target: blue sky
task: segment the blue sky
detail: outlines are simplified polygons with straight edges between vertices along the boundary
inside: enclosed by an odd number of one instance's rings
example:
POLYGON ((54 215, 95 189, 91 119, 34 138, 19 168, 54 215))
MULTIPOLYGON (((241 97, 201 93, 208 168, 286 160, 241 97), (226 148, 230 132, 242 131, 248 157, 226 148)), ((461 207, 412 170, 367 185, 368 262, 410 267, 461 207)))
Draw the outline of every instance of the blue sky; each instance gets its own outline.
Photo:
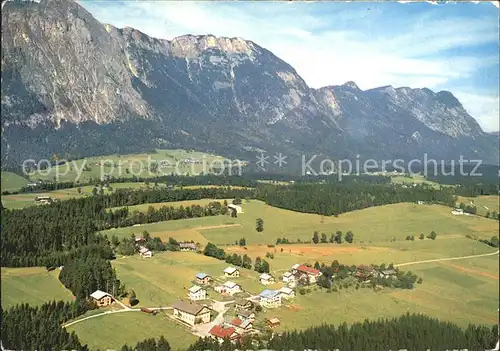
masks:
POLYGON ((252 41, 269 50, 293 66, 309 85, 315 88, 355 81, 362 90, 385 85, 431 88, 435 91, 448 90, 456 95, 471 115, 488 131, 499 130, 499 8, 489 2, 432 4, 428 3, 310 2, 242 2, 138 1, 78 1, 100 21, 120 27, 130 26, 154 37, 169 39, 186 34, 212 34, 217 36, 240 37, 252 41))

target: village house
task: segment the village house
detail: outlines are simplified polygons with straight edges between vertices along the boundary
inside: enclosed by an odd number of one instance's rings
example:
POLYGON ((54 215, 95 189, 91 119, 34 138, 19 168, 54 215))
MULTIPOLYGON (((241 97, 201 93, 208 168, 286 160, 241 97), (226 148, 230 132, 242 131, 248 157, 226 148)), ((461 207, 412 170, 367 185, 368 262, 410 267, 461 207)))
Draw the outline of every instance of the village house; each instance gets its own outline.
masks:
POLYGON ((282 298, 287 299, 289 299, 295 297, 295 291, 290 288, 286 287, 282 287, 279 291, 280 291, 282 298))
POLYGON ((174 311, 173 316, 178 319, 192 326, 199 324, 208 323, 210 322, 210 310, 207 306, 194 303, 190 302, 178 301, 172 305, 174 311))
POLYGON ((181 242, 180 244, 179 242, 180 251, 195 251, 197 250, 197 246, 196 243, 192 242, 181 242))
POLYGON ((468 215, 470 214, 463 211, 465 210, 458 208, 453 210, 452 209, 451 214, 456 215, 468 215))
POLYGON ((368 280, 374 276, 377 275, 375 269, 371 266, 362 265, 358 266, 354 275, 356 278, 367 281, 368 280))
POLYGON ((230 281, 228 281, 223 284, 214 288, 215 290, 216 291, 222 294, 226 294, 231 296, 242 291, 240 285, 230 281))
POLYGON ((239 310, 237 313, 237 317, 241 319, 242 320, 248 320, 253 321, 255 318, 255 313, 250 310, 239 310))
POLYGON ((134 240, 136 244, 138 244, 144 242, 145 238, 144 240, 144 237, 140 236, 137 237, 136 236, 134 240))
POLYGON ((293 275, 297 273, 297 268, 301 266, 300 264, 294 264, 291 268, 291 272, 293 275))
POLYGON ((195 301, 207 299, 206 298, 207 293, 206 290, 199 286, 195 285, 196 286, 192 286, 188 291, 188 296, 190 300, 195 301))
POLYGON ((37 204, 43 204, 41 205, 50 204, 54 202, 54 199, 48 196, 38 196, 34 199, 37 204))
POLYGON ((151 258, 153 254, 150 250, 142 246, 139 249, 139 253, 141 257, 146 258, 151 258))
POLYGON ((238 339, 240 336, 236 332, 235 328, 233 327, 226 327, 219 325, 214 325, 209 331, 209 333, 210 337, 220 342, 221 343, 226 339, 228 339, 232 341, 238 339))
POLYGON ((224 275, 227 277, 236 278, 240 276, 240 273, 238 269, 234 267, 226 267, 228 268, 224 269, 224 275))
POLYGON ((266 273, 262 273, 259 278, 259 282, 264 285, 267 285, 275 283, 275 279, 270 275, 266 273))
POLYGON ((97 306, 102 307, 108 306, 112 304, 114 301, 113 297, 109 294, 100 290, 97 290, 90 295, 90 296, 96 304, 97 306))
POLYGON ((316 283, 317 279, 323 274, 318 270, 304 265, 300 265, 295 268, 296 274, 295 272, 295 277, 302 281, 308 281, 310 285, 316 283))
POLYGON ((265 290, 259 294, 261 307, 262 306, 268 308, 275 308, 280 306, 281 304, 281 292, 278 290, 271 290, 267 289, 265 290))
POLYGON ((251 301, 243 299, 237 299, 235 302, 235 309, 236 311, 245 310, 250 310, 253 308, 253 304, 251 301))
POLYGON ((395 269, 388 269, 384 270, 381 270, 379 273, 379 277, 386 278, 396 278, 397 272, 395 269))
POLYGON ((231 210, 235 210, 237 214, 243 213, 242 207, 234 204, 228 204, 227 207, 231 210))
POLYGON ((239 318, 235 318, 226 323, 229 325, 229 326, 235 328, 236 332, 239 334, 244 334, 252 330, 253 326, 253 325, 252 321, 248 320, 243 320, 239 318))
POLYGON ((196 275, 196 281, 198 284, 207 285, 211 283, 212 279, 208 274, 204 273, 199 273, 197 274, 196 275))
POLYGON ((295 282, 295 276, 290 272, 285 272, 282 277, 282 281, 287 284, 292 283, 290 282, 295 282))
POLYGON ((273 328, 281 326, 280 325, 280 320, 277 318, 272 318, 270 319, 266 319, 266 323, 269 328, 273 328))

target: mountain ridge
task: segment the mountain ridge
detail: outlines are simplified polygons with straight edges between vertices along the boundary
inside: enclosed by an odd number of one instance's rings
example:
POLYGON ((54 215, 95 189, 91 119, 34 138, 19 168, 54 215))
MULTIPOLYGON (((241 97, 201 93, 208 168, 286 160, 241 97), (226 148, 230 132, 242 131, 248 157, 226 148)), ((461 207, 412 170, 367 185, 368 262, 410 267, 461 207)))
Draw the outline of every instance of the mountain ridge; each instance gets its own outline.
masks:
POLYGON ((2 13, 2 116, 2 163, 16 163, 27 157, 45 157, 64 147, 70 157, 87 156, 106 153, 138 151, 159 147, 184 147, 237 154, 257 149, 274 150, 288 150, 294 153, 314 152, 335 157, 351 157, 361 153, 365 158, 396 156, 412 158, 427 152, 441 158, 454 159, 459 153, 470 157, 480 155, 490 160, 497 160, 494 138, 483 131, 474 118, 470 116, 453 94, 445 91, 435 93, 428 89, 386 86, 362 91, 353 81, 315 89, 311 88, 292 66, 256 43, 236 37, 232 38, 187 34, 170 40, 154 38, 131 27, 119 28, 99 22, 76 2, 58 0, 43 0, 37 4, 7 4, 2 13))

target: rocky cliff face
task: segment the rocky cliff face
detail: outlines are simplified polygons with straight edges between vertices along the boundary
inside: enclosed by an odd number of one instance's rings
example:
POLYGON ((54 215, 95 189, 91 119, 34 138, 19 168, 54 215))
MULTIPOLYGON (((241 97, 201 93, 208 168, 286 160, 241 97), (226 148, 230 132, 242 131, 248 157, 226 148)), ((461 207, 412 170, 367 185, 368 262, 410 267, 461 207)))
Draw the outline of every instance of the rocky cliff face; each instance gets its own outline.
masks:
POLYGON ((118 152, 133 152, 155 147, 187 147, 234 154, 257 149, 321 153, 344 158, 359 153, 365 158, 397 155, 408 158, 419 152, 429 151, 439 157, 463 154, 479 155, 496 158, 494 144, 451 93, 417 89, 384 87, 362 92, 353 82, 314 90, 310 88, 291 66, 255 43, 238 38, 220 38, 209 35, 198 36, 188 35, 169 41, 152 38, 132 28, 119 29, 107 24, 101 24, 77 3, 64 0, 43 0, 39 3, 7 3, 2 10, 2 163, 16 163, 27 157, 44 157, 63 150, 71 157, 118 152))

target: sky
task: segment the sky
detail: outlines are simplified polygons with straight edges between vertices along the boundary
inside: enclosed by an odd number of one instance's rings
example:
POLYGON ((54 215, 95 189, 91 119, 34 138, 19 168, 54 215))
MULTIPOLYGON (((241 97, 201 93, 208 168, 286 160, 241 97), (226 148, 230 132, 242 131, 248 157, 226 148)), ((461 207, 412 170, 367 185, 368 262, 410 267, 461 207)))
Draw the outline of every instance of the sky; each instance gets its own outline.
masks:
POLYGON ((428 88, 434 91, 447 90, 454 94, 485 131, 499 131, 499 6, 486 2, 457 3, 375 2, 311 2, 189 1, 107 1, 81 0, 78 2, 100 21, 121 28, 128 26, 135 28, 151 36, 168 40, 185 34, 239 37, 250 40, 267 49, 294 67, 299 75, 313 88, 353 81, 363 90, 386 85, 397 87, 428 88))

